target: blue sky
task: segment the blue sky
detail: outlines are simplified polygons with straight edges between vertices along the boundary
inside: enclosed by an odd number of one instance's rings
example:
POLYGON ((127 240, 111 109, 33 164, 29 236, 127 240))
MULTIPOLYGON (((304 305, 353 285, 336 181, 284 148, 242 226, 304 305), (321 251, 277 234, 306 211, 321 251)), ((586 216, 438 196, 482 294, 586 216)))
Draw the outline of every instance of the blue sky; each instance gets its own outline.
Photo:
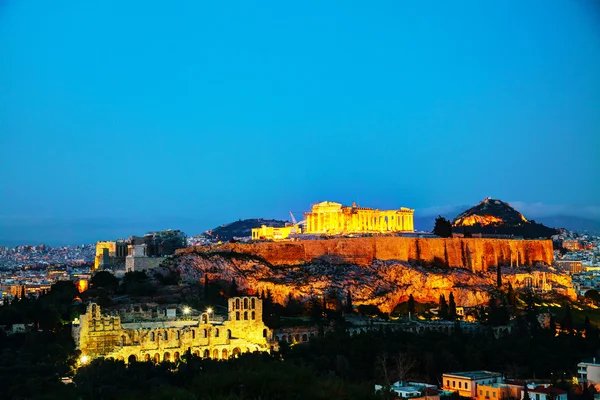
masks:
POLYGON ((300 213, 316 201, 329 200, 383 208, 409 207, 429 211, 441 206, 471 205, 488 196, 548 210, 566 210, 600 219, 600 9, 597 1, 409 2, 292 2, 104 1, 100 2, 0 0, 0 239, 63 242, 92 241, 165 228, 182 228, 191 235, 236 219, 258 217, 285 218, 290 210, 300 213))

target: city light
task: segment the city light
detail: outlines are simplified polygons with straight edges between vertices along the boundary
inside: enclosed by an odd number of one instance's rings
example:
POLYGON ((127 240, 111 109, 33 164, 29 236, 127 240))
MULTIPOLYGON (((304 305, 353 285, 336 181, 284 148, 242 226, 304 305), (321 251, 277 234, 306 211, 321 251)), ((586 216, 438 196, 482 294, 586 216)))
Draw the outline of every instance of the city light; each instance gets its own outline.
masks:
POLYGON ((80 358, 80 364, 83 365, 87 364, 87 363, 89 360, 88 356, 84 355, 80 358))
POLYGON ((187 307, 187 306, 183 308, 183 313, 186 315, 190 313, 191 311, 190 307, 187 307))
POLYGON ((206 311, 208 314, 211 314, 213 311, 214 310, 210 307, 208 307, 206 311))

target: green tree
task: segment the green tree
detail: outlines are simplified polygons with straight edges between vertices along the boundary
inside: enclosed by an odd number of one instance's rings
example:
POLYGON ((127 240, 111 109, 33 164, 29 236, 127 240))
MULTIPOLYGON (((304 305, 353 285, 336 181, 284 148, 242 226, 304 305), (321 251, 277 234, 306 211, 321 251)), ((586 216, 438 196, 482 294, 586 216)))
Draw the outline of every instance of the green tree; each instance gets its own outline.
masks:
POLYGON ((106 271, 102 270, 95 273, 90 280, 90 287, 93 289, 103 289, 112 294, 118 289, 119 284, 119 280, 110 271, 106 271))
POLYGON ((452 223, 448 220, 442 216, 438 216, 435 221, 435 224, 433 230, 433 234, 445 238, 452 237, 452 223))

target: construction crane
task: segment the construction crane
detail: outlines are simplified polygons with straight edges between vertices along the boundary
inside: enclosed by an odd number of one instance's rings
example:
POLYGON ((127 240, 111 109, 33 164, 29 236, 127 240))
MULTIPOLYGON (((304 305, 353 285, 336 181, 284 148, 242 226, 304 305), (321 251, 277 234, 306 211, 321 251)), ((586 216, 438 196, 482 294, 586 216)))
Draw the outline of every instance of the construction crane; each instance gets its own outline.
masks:
POLYGON ((297 221, 294 216, 292 212, 293 211, 289 211, 289 212, 293 225, 297 225, 298 224, 297 221))

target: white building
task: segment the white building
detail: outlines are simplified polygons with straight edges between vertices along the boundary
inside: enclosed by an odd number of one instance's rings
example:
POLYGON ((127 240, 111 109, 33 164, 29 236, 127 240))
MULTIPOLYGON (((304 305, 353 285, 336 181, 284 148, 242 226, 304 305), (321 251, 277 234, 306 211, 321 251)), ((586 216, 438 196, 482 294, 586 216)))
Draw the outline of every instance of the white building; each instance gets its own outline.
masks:
POLYGON ((591 383, 595 385, 600 384, 600 364, 596 364, 596 358, 593 358, 592 362, 581 362, 577 365, 578 369, 578 377, 580 383, 591 383))

